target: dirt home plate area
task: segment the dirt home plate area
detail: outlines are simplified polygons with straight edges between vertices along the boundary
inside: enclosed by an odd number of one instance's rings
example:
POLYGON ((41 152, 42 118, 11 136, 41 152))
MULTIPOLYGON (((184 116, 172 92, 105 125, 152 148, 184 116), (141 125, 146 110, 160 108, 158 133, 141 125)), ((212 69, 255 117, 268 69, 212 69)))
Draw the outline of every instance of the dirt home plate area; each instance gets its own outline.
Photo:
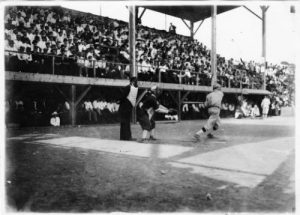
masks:
MULTIPOLYGON (((274 117, 265 120, 255 119, 223 119, 221 128, 213 139, 207 139, 202 143, 194 143, 192 139, 193 134, 203 125, 205 121, 184 121, 177 123, 158 123, 156 131, 158 140, 145 143, 139 143, 135 141, 119 141, 119 125, 98 125, 52 128, 53 127, 14 129, 7 130, 6 145, 6 189, 7 211, 46 212, 198 212, 202 213, 213 212, 295 212, 295 145, 294 118, 274 117)), ((138 138, 142 135, 139 125, 132 125, 133 137, 138 138)))

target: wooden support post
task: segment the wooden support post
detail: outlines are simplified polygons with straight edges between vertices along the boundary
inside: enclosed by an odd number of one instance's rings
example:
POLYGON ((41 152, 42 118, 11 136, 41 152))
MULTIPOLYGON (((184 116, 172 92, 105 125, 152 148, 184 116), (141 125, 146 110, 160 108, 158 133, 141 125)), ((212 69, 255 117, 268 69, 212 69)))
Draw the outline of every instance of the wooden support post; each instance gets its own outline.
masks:
POLYGON ((192 21, 190 21, 190 36, 193 41, 194 39, 194 22, 192 21))
POLYGON ((70 95, 71 99, 70 106, 70 113, 71 125, 74 126, 76 125, 76 105, 75 101, 76 97, 76 87, 75 85, 71 85, 70 90, 70 95))
POLYGON ((178 91, 178 121, 181 121, 181 103, 182 105, 181 98, 181 91, 178 91))
POLYGON ((212 36, 211 43, 212 44, 211 53, 211 73, 212 77, 211 82, 211 86, 212 86, 216 83, 217 79, 216 68, 217 64, 216 49, 216 21, 217 7, 218 6, 215 5, 211 6, 211 10, 212 28, 211 32, 212 36))
POLYGON ((136 6, 129 6, 129 43, 130 53, 129 51, 130 57, 130 64, 131 76, 133 77, 137 77, 136 58, 135 44, 136 40, 136 11, 136 6))
POLYGON ((267 67, 266 58, 266 12, 268 8, 269 7, 263 6, 261 6, 262 14, 262 54, 263 62, 265 69, 264 73, 263 74, 263 90, 266 90, 266 71, 267 67))

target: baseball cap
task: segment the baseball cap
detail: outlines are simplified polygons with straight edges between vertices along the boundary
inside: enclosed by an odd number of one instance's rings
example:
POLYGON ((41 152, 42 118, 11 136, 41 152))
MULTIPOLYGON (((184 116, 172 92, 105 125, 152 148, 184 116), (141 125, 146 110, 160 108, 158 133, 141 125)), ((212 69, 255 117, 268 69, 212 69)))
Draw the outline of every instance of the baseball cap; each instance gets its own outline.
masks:
POLYGON ((221 89, 221 85, 217 83, 213 85, 213 90, 217 89, 221 89))

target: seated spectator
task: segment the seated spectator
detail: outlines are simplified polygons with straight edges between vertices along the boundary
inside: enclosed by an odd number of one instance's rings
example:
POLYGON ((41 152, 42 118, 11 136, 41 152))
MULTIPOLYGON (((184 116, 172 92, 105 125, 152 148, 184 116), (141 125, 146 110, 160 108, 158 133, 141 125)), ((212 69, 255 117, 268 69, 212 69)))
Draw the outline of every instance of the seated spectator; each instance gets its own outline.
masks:
POLYGON ((51 125, 57 127, 55 126, 60 126, 60 119, 57 112, 56 111, 52 113, 52 118, 51 116, 50 123, 51 125))
POLYGON ((252 107, 251 111, 251 115, 250 113, 252 119, 260 116, 260 111, 257 105, 256 104, 252 107))

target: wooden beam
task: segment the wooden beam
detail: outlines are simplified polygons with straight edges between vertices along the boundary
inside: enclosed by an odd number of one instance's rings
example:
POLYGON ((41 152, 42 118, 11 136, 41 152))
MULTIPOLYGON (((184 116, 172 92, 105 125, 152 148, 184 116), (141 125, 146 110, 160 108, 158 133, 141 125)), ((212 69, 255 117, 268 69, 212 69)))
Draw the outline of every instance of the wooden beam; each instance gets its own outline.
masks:
MULTIPOLYGON (((15 72, 5 71, 5 81, 15 81, 34 82, 41 83, 58 84, 62 84, 89 85, 93 86, 116 87, 124 87, 128 84, 128 80, 114 79, 97 78, 79 77, 73 76, 75 77, 58 75, 45 74, 29 73, 15 72)), ((180 91, 203 92, 207 93, 212 91, 212 88, 209 86, 201 86, 180 84, 166 83, 147 82, 143 81, 139 81, 139 89, 149 89, 154 85, 159 87, 159 89, 165 90, 180 91)), ((271 93, 265 90, 257 89, 251 89, 250 94, 257 94, 266 95, 271 93)), ((222 88, 224 93, 241 93, 241 90, 238 88, 222 88)))
POLYGON ((251 13, 261 20, 262 20, 262 17, 261 17, 253 11, 246 6, 242 6, 249 11, 251 13))
POLYGON ((63 96, 66 101, 70 104, 71 100, 67 97, 69 96, 66 96, 64 92, 58 87, 60 86, 54 86, 57 91, 63 96))
POLYGON ((204 21, 203 19, 194 33, 194 35, 195 35, 203 23, 204 21))
POLYGON ((181 99, 181 104, 185 98, 190 94, 190 91, 189 91, 185 93, 181 99))
POLYGON ((85 92, 82 92, 80 96, 79 96, 75 102, 75 107, 76 105, 76 108, 80 101, 81 101, 91 88, 91 86, 89 86, 83 91, 85 92))
POLYGON ((184 19, 181 19, 187 27, 189 30, 190 28, 190 26, 186 23, 184 19))
POLYGON ((141 20, 141 19, 144 14, 146 10, 146 8, 144 8, 140 16, 139 15, 139 20, 141 20))

